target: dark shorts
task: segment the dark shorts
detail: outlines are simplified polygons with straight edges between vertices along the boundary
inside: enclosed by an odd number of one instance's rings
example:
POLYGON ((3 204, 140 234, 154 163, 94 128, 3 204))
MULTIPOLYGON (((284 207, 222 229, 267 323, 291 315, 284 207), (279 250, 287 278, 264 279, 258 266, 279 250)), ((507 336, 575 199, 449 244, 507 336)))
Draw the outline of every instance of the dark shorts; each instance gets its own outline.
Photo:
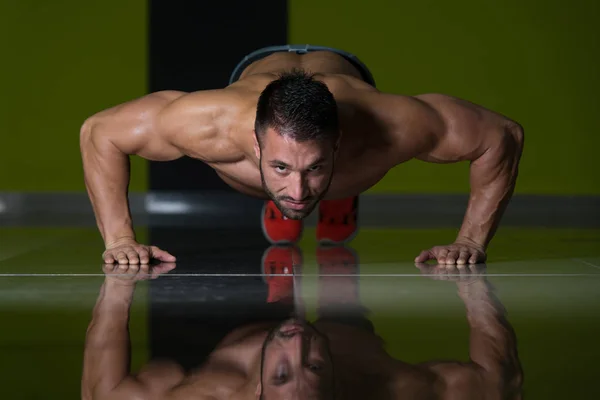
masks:
POLYGON ((317 51, 327 51, 335 53, 343 57, 353 65, 360 73, 364 81, 376 88, 375 81, 370 71, 365 64, 360 61, 355 55, 345 51, 329 47, 304 44, 302 45, 285 45, 264 47, 251 53, 244 57, 242 61, 235 67, 230 77, 229 84, 236 82, 240 77, 243 71, 251 64, 274 53, 281 52, 294 52, 298 54, 304 54, 317 51))

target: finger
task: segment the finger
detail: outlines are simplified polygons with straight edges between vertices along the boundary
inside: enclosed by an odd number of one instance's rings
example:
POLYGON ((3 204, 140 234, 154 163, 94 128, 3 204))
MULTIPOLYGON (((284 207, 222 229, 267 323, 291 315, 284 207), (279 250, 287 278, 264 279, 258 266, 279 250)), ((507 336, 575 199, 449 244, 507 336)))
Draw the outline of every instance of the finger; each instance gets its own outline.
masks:
POLYGON ((467 281, 471 275, 471 270, 469 269, 467 264, 456 264, 456 266, 458 277, 458 281, 467 281))
POLYGON ((138 250, 138 252, 141 265, 142 264, 148 264, 150 261, 150 254, 148 250, 144 248, 142 248, 138 250))
POLYGON ((486 259, 485 253, 479 252, 481 251, 477 251, 473 253, 469 259, 469 263, 472 264, 480 263, 481 262, 485 262, 485 257, 486 259))
POLYGON ((450 266, 442 265, 442 266, 438 268, 438 270, 437 274, 438 280, 446 281, 452 278, 449 276, 451 273, 452 268, 450 266))
POLYGON ((155 267, 161 273, 166 273, 176 268, 176 264, 174 263, 162 263, 155 267))
POLYGON ((421 275, 428 276, 432 277, 435 273, 435 265, 431 265, 426 263, 415 263, 415 265, 420 271, 421 275))
POLYGON ((137 273, 139 270, 139 265, 137 264, 129 264, 129 267, 127 272, 133 275, 137 274, 137 273))
POLYGON ((415 262, 418 263, 423 263, 433 258, 433 254, 432 254, 431 250, 424 250, 415 258, 415 262))
POLYGON ((102 269, 103 273, 107 275, 112 274, 116 266, 114 263, 105 263, 107 264, 103 264, 102 269))
POLYGON ((148 274, 150 268, 148 264, 140 264, 139 267, 139 273, 142 274, 148 274))
POLYGON ((163 274, 167 273, 175 268, 176 264, 172 263, 161 263, 153 268, 151 278, 155 279, 162 274, 163 274))
POLYGON ((458 257, 458 251, 454 250, 450 250, 447 255, 446 258, 445 263, 448 264, 455 264, 458 257))
POLYGON ((135 250, 128 250, 127 253, 127 257, 130 265, 131 264, 137 264, 139 263, 139 259, 138 254, 135 250))
POLYGON ((151 246, 151 249, 152 257, 165 262, 175 262, 176 258, 172 255, 166 251, 162 250, 155 246, 151 246))
POLYGON ((105 253, 103 257, 103 261, 107 264, 112 264, 115 262, 115 258, 114 258, 112 253, 105 253))
POLYGON ((126 252, 121 251, 117 253, 116 256, 118 262, 121 267, 124 265, 129 264, 129 262, 125 253, 126 252))
POLYGON ((484 265, 482 264, 470 264, 469 267, 470 270, 473 275, 477 275, 478 276, 483 274, 484 272, 484 265))
POLYGON ((446 259, 448 255, 448 250, 446 249, 441 249, 434 253, 434 255, 438 263, 441 264, 446 264, 446 259))
POLYGON ((447 272, 449 276, 450 280, 457 281, 455 280, 460 280, 463 273, 459 268, 457 265, 453 264, 447 266, 447 272))
POLYGON ((459 254, 458 258, 456 262, 458 265, 462 265, 466 264, 468 259, 469 259, 469 252, 465 249, 461 249, 459 253, 459 254))
POLYGON ((429 271, 427 270, 432 266, 426 263, 420 262, 415 262, 415 267, 422 271, 420 272, 424 272, 429 271))

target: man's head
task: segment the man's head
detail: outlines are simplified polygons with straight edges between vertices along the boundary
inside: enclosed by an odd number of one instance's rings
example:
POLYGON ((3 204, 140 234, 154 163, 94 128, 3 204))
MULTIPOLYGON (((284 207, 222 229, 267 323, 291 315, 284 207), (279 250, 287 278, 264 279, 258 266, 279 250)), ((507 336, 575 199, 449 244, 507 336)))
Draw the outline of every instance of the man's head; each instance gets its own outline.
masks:
POLYGON ((260 168, 263 187, 285 216, 292 219, 300 219, 306 217, 325 194, 330 184, 333 173, 335 154, 339 144, 340 134, 336 101, 325 84, 314 79, 312 75, 300 70, 294 70, 283 74, 264 89, 258 101, 255 125, 255 152, 260 161, 260 168))
POLYGON ((333 367, 327 338, 305 321, 297 319, 291 319, 284 322, 270 332, 263 346, 261 364, 261 381, 257 393, 260 400, 281 399, 333 400, 334 396, 333 367))

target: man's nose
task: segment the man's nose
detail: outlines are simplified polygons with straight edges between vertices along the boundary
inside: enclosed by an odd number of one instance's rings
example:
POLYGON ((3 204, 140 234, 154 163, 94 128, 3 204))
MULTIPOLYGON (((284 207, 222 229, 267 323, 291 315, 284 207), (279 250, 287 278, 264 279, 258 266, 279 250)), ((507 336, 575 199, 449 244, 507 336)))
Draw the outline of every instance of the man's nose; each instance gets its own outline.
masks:
POLYGON ((289 346, 291 347, 290 352, 292 363, 297 365, 300 367, 304 365, 307 357, 309 353, 311 344, 310 337, 300 332, 296 332, 289 335, 286 335, 285 339, 289 346))
POLYGON ((305 180, 300 173, 292 177, 292 181, 290 185, 290 196, 296 201, 302 201, 306 198, 307 194, 307 185, 305 180))

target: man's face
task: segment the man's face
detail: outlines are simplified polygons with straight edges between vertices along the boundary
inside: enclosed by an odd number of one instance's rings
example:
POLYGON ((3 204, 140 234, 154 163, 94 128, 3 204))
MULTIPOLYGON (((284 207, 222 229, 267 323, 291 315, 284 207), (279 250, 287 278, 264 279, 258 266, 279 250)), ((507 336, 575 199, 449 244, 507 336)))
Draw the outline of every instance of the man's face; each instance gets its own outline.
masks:
POLYGON ((330 184, 333 173, 335 153, 338 143, 312 141, 298 142, 278 134, 274 129, 269 128, 262 138, 261 142, 262 147, 255 141, 255 152, 260 161, 260 170, 263 187, 269 196, 275 203, 284 216, 291 219, 302 219, 309 215, 318 203, 325 195, 330 184))
POLYGON ((265 341, 261 366, 261 387, 259 391, 262 395, 260 399, 325 399, 332 390, 333 371, 327 339, 306 322, 298 319, 289 319, 273 330, 265 341))

